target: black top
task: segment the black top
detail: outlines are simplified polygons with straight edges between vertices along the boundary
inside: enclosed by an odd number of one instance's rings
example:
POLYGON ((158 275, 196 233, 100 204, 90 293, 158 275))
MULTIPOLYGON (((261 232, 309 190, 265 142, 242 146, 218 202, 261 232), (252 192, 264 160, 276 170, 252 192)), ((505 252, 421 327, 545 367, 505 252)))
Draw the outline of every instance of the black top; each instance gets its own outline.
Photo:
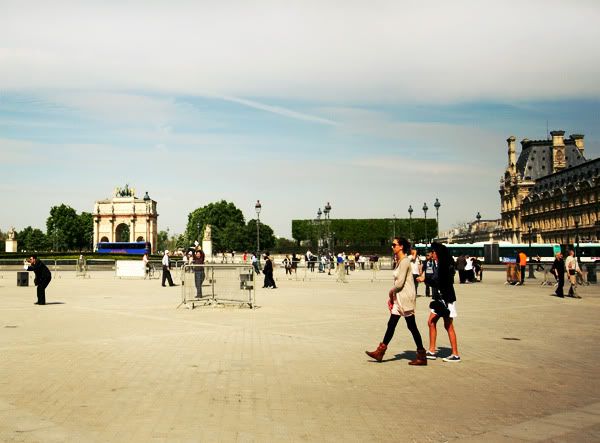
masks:
POLYGON ((272 273, 273 271, 273 266, 272 262, 270 258, 265 259, 265 263, 263 271, 264 274, 272 273))
POLYGON ((36 264, 28 266, 27 271, 33 271, 35 275, 34 283, 37 285, 46 283, 50 282, 51 278, 51 273, 47 266, 40 260, 36 260, 36 264))
POLYGON ((559 276, 562 275, 564 275, 565 271, 565 265, 564 260, 556 258, 554 262, 552 268, 556 271, 559 276))
POLYGON ((448 262, 450 263, 438 262, 438 280, 439 278, 438 288, 440 297, 447 303, 452 303, 456 301, 456 295, 454 289, 454 262, 448 262))

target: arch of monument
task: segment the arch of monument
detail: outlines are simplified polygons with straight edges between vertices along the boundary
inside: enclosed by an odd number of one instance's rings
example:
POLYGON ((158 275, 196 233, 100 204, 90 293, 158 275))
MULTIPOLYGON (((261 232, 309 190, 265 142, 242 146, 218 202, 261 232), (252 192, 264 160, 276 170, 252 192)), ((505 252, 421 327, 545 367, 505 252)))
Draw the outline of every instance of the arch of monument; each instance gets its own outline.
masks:
POLYGON ((116 188, 112 198, 96 201, 93 215, 94 219, 94 234, 95 244, 102 241, 110 242, 127 241, 131 242, 138 241, 150 241, 152 253, 156 253, 157 249, 158 234, 157 221, 158 214, 156 210, 157 202, 151 199, 147 192, 142 199, 135 196, 135 189, 129 188, 127 184, 124 188, 116 188))

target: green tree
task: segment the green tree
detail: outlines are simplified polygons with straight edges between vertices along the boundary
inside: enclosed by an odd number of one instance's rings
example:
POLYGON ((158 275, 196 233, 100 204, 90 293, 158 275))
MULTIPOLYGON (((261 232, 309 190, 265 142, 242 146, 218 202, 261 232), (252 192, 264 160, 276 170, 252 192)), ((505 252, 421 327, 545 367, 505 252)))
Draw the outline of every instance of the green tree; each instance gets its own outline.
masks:
MULTIPOLYGON (((276 239, 273 231, 271 227, 261 222, 259 226, 260 242, 260 251, 266 251, 273 248, 276 243, 276 239)), ((247 241, 245 249, 255 251, 256 249, 257 236, 256 235, 256 225, 257 221, 254 219, 248 221, 248 223, 246 226, 246 237, 247 241)))
POLYGON ((34 252, 35 251, 44 251, 48 249, 49 245, 47 236, 39 229, 28 226, 21 231, 16 234, 16 238, 18 242, 19 248, 22 251, 34 252))
POLYGON ((84 212, 80 215, 72 208, 62 203, 60 206, 53 206, 50 210, 50 214, 46 223, 48 237, 53 250, 59 251, 68 250, 77 250, 88 249, 92 246, 93 232, 93 218, 91 213, 84 212))
POLYGON ((93 217, 91 213, 87 212, 83 212, 79 215, 79 219, 80 237, 81 242, 79 245, 79 249, 86 249, 93 250, 94 245, 93 244, 94 239, 93 236, 94 232, 93 221, 93 217))
POLYGON ((167 243, 168 245, 169 235, 168 230, 166 231, 163 230, 158 232, 157 246, 157 250, 159 251, 163 251, 168 248, 167 243))
POLYGON ((242 212, 232 203, 222 200, 218 202, 211 203, 201 208, 196 209, 188 215, 188 222, 185 234, 187 241, 191 244, 195 239, 202 243, 202 237, 207 224, 211 225, 212 242, 213 252, 222 252, 231 249, 232 245, 228 238, 235 231, 237 227, 243 231, 245 222, 242 212))
MULTIPOLYGON (((202 241, 204 230, 207 224, 211 225, 212 242, 213 252, 217 253, 221 252, 232 251, 255 250, 256 246, 256 220, 251 220, 246 225, 242 212, 232 203, 222 200, 218 202, 211 203, 188 214, 188 222, 185 234, 185 238, 189 246, 195 240, 202 241)), ((267 225, 260 223, 261 251, 275 246, 275 239, 272 229, 267 225)))

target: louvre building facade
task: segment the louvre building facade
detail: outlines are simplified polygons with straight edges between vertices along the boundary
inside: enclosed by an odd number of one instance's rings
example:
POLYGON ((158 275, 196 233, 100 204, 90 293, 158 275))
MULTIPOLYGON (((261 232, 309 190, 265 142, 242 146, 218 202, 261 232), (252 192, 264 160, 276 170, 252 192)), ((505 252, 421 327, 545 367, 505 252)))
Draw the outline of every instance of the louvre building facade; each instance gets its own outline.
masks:
POLYGON ((571 244, 575 242, 575 236, 579 235, 579 242, 600 241, 600 159, 586 160, 584 153, 584 135, 574 134, 565 139, 563 131, 551 131, 552 140, 532 140, 524 139, 521 143, 521 151, 517 160, 515 144, 515 137, 508 138, 508 164, 500 185, 502 238, 513 243, 526 243, 530 240, 536 243, 550 243, 571 244))

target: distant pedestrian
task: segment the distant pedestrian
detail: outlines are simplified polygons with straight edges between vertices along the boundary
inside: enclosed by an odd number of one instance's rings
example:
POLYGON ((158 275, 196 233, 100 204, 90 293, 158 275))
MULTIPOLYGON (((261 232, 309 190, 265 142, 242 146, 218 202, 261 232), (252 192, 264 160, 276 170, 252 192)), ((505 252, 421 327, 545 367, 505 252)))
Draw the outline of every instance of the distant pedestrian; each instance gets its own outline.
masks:
POLYGON ((392 243, 392 248, 396 258, 397 265, 393 273, 394 279, 394 286, 389 292, 388 307, 390 311, 390 316, 385 334, 383 340, 375 351, 370 352, 366 351, 367 355, 380 362, 382 359, 393 336, 400 317, 404 317, 407 327, 411 333, 417 349, 417 354, 416 359, 410 361, 408 365, 427 365, 426 351, 423 346, 422 339, 415 320, 416 296, 416 291, 412 275, 410 253, 410 243, 406 239, 399 237, 395 237, 392 243))
POLYGON ((457 258, 456 263, 456 268, 459 274, 459 280, 460 284, 464 284, 466 281, 466 274, 465 270, 466 264, 466 259, 465 255, 462 254, 457 258))
POLYGON ((204 270, 205 254, 199 247, 194 254, 194 258, 192 264, 196 266, 193 267, 194 272, 196 291, 196 298, 201 298, 203 294, 202 291, 202 285, 205 278, 205 268, 204 270))
POLYGON ((25 264, 24 269, 29 271, 33 271, 35 276, 34 281, 35 286, 37 286, 37 302, 33 304, 42 305, 46 305, 45 290, 50 283, 52 278, 51 273, 47 266, 40 260, 38 259, 36 255, 31 255, 28 261, 28 264, 25 264))
POLYGON ((292 267, 291 260, 288 254, 286 254, 284 259, 283 259, 282 263, 285 269, 285 274, 288 275, 288 273, 291 277, 292 271, 292 267))
POLYGON ((423 267, 424 281, 426 288, 426 296, 429 297, 434 296, 434 299, 437 295, 438 290, 437 287, 438 273, 437 262, 433 258, 430 250, 426 255, 426 259, 425 263, 423 267))
POLYGON ((575 298, 582 298, 576 293, 577 283, 577 276, 580 272, 579 266, 573 249, 568 250, 568 256, 565 261, 566 270, 569 276, 570 286, 568 296, 575 298))
POLYGON ((162 281, 161 283, 164 288, 166 286, 164 282, 168 280, 169 286, 176 286, 173 281, 170 271, 171 267, 170 254, 169 250, 165 250, 162 260, 162 281))
POLYGON ((518 255, 518 258, 520 270, 520 285, 524 284, 526 265, 527 265, 527 257, 524 251, 521 250, 518 255))
POLYGON ((277 288, 273 277, 273 262, 270 256, 270 252, 266 252, 264 256, 265 263, 263 268, 264 280, 264 284, 263 288, 270 288, 275 289, 277 288))
POLYGON ((420 259, 418 256, 417 250, 414 247, 410 252, 410 261, 412 274, 415 286, 416 294, 418 298, 418 279, 422 272, 422 264, 420 259))
POLYGON ((564 262, 562 253, 558 252, 552 266, 552 271, 556 278, 558 283, 555 293, 556 296, 563 298, 565 293, 563 292, 564 284, 565 264, 564 262))
POLYGON ((257 275, 261 273, 260 272, 258 261, 256 254, 253 253, 251 257, 251 263, 254 269, 254 271, 257 275))

